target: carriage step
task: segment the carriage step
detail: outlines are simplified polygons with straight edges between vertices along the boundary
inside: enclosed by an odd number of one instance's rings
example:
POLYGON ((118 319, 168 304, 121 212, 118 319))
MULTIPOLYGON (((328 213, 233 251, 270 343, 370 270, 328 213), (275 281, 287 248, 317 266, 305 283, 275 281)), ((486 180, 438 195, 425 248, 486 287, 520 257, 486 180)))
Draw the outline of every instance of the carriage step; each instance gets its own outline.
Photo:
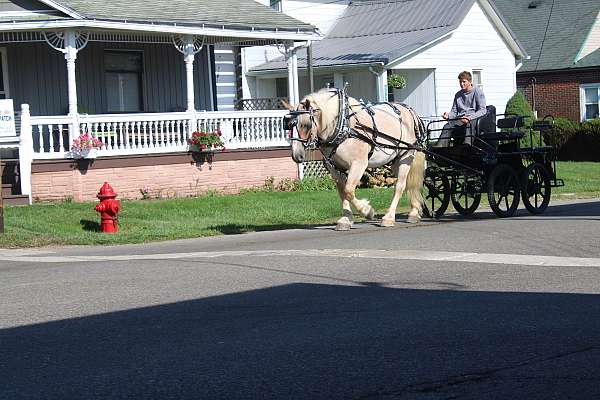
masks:
POLYGON ((551 180, 550 179, 551 187, 561 187, 565 186, 563 179, 557 179, 559 178, 551 180))

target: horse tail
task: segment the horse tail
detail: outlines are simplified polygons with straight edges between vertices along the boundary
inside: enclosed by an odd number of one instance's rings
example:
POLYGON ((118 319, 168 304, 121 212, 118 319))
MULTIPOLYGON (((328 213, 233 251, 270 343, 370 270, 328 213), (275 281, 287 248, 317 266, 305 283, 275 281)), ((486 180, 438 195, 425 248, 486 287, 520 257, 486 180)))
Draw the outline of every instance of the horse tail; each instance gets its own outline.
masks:
POLYGON ((422 188, 424 179, 425 163, 425 154, 420 151, 416 151, 408 173, 406 185, 406 189, 408 196, 408 198, 411 208, 415 208, 421 212, 424 200, 422 194, 422 188))

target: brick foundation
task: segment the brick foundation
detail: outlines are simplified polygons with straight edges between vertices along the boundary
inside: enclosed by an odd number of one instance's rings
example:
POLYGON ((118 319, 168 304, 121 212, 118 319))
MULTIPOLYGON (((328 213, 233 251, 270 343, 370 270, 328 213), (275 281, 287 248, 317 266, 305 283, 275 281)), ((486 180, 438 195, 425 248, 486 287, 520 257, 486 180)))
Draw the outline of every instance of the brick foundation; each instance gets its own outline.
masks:
POLYGON ((72 160, 48 161, 34 163, 32 167, 32 197, 34 201, 61 201, 71 197, 74 201, 87 201, 96 200, 96 196, 104 181, 108 181, 118 194, 118 199, 138 199, 143 197, 141 190, 147 191, 149 197, 156 198, 195 196, 212 190, 225 193, 235 193, 244 188, 262 186, 267 178, 274 177, 276 182, 286 178, 298 179, 298 168, 289 155, 289 150, 242 152, 216 155, 212 163, 199 159, 194 160, 191 155, 155 155, 151 156, 113 159, 98 159, 89 164, 72 160))

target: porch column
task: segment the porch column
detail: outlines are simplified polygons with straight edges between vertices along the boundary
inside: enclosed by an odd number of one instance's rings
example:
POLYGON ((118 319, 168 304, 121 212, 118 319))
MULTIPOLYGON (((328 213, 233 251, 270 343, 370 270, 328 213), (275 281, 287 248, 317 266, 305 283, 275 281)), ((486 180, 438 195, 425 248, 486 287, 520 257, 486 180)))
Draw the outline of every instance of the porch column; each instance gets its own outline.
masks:
POLYGON ((183 49, 184 59, 186 70, 187 98, 187 112, 195 112, 194 84, 194 67, 193 65, 196 51, 194 49, 194 38, 190 35, 186 35, 184 38, 184 45, 183 49))
POLYGON ((76 75, 76 66, 75 62, 77 58, 77 53, 78 51, 76 43, 76 33, 72 30, 67 30, 64 34, 64 54, 67 65, 68 101, 68 111, 70 116, 74 116, 78 113, 77 100, 76 75))
POLYGON ((288 70, 288 99, 291 104, 295 104, 299 103, 298 75, 297 64, 297 59, 296 50, 293 46, 293 42, 289 41, 286 45, 286 54, 288 70))

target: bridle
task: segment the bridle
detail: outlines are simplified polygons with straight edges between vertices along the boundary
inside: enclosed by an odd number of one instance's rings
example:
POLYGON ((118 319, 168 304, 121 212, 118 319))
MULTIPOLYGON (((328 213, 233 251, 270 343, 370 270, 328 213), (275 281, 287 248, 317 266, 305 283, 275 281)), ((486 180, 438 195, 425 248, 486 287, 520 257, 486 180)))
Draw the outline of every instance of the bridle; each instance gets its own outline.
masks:
POLYGON ((315 112, 321 110, 309 106, 308 109, 298 110, 292 110, 283 117, 283 128, 289 131, 291 141, 297 141, 301 143, 305 149, 318 143, 318 136, 313 130, 315 123, 315 112), (310 119, 310 126, 308 130, 309 133, 308 137, 304 139, 300 137, 300 133, 298 129, 298 119, 301 115, 305 115, 308 114, 310 119), (293 134, 295 129, 297 137, 293 134))

